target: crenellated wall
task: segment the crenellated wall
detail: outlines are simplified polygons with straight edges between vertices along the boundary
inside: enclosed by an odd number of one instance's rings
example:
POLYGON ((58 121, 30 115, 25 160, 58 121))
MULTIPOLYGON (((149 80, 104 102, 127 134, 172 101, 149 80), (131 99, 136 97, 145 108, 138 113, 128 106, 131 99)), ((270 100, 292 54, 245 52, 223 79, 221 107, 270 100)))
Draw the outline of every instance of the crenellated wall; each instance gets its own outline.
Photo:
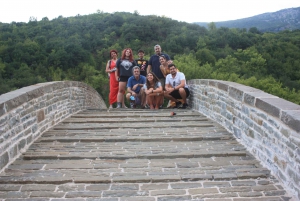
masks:
POLYGON ((106 109, 107 107, 102 98, 96 90, 84 83, 72 81, 63 81, 59 82, 54 82, 42 83, 22 88, 18 90, 7 93, 0 96, 0 171, 8 164, 21 154, 22 151, 27 149, 30 144, 49 128, 65 119, 67 117, 84 109, 91 108, 106 109))
POLYGON ((216 80, 203 80, 197 79, 188 81, 191 91, 191 95, 189 98, 189 104, 196 110, 222 125, 229 131, 235 135, 243 145, 277 176, 278 179, 300 199, 300 106, 257 89, 239 84, 231 82, 216 80))

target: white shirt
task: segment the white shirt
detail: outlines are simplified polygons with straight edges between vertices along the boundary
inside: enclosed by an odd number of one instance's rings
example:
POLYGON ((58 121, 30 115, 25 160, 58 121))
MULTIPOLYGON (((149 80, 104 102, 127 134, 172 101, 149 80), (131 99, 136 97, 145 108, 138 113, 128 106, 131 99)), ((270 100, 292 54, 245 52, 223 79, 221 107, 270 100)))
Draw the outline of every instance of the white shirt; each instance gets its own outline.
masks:
POLYGON ((181 81, 183 80, 185 81, 185 85, 184 88, 188 88, 187 83, 186 85, 185 75, 183 73, 179 72, 177 72, 175 77, 173 78, 171 74, 168 74, 166 77, 165 85, 166 83, 166 85, 169 84, 173 87, 175 87, 179 85, 180 85, 181 81))

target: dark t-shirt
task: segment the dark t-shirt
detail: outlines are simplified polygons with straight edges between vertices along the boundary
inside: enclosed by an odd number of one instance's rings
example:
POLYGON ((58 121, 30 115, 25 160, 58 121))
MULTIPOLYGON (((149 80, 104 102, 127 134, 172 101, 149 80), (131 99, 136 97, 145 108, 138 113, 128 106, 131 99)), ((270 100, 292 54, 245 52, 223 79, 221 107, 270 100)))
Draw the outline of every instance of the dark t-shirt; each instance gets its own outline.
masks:
POLYGON ((123 59, 125 60, 118 59, 116 65, 118 69, 120 74, 118 75, 122 76, 126 76, 129 77, 133 75, 132 70, 133 67, 137 65, 134 59, 131 63, 129 60, 123 59))
POLYGON ((144 59, 138 59, 136 60, 137 66, 141 67, 140 68, 140 74, 144 76, 146 76, 147 73, 148 61, 144 59))
MULTIPOLYGON (((152 66, 152 72, 159 78, 164 78, 164 76, 161 71, 160 69, 160 65, 161 65, 159 61, 159 56, 161 55, 153 55, 150 57, 149 64, 150 65, 152 66)), ((167 61, 171 59, 170 58, 169 55, 165 54, 166 53, 162 53, 160 54, 165 56, 167 61)))

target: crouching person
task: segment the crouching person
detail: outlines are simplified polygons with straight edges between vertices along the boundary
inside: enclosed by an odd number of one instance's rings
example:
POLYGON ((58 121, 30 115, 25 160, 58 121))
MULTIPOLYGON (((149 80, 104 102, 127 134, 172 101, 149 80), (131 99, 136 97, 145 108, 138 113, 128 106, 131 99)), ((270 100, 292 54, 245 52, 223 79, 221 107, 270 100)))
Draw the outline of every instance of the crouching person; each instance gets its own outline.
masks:
POLYGON ((184 109, 187 108, 188 105, 186 101, 186 98, 189 96, 190 92, 186 83, 185 75, 181 72, 177 72, 176 66, 173 63, 168 65, 169 71, 170 69, 170 74, 167 75, 166 80, 165 86, 166 90, 164 94, 164 96, 165 98, 175 102, 176 104, 174 108, 180 108, 184 109), (179 101, 179 99, 182 99, 183 102, 179 101))
POLYGON ((142 75, 140 75, 140 69, 138 66, 134 66, 132 70, 133 72, 133 76, 129 77, 127 85, 127 91, 128 93, 126 95, 127 100, 130 102, 130 107, 132 108, 136 108, 137 105, 139 105, 143 106, 145 101, 145 96, 143 95, 143 91, 142 89, 144 85, 146 82, 146 77, 142 75))
POLYGON ((153 72, 149 72, 147 75, 147 80, 145 86, 144 84, 144 88, 146 95, 147 104, 149 105, 150 109, 159 109, 160 105, 162 105, 164 95, 162 85, 158 78, 153 72))

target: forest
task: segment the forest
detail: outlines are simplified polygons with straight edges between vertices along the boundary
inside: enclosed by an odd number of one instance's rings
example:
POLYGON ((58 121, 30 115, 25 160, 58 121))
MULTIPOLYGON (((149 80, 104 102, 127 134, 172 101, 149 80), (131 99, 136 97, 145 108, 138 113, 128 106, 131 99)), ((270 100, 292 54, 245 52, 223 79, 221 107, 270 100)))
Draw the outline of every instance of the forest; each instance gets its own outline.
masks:
POLYGON ((123 12, 107 13, 98 10, 95 14, 70 17, 59 16, 51 21, 46 17, 39 21, 34 18, 30 19, 28 23, 19 22, 5 23, 0 23, 0 94, 38 83, 51 81, 72 80, 85 82, 95 88, 107 102, 109 90, 109 81, 104 67, 109 59, 109 50, 114 49, 118 50, 120 57, 122 49, 129 47, 134 51, 136 59, 138 49, 144 49, 147 60, 154 52, 153 45, 160 44, 164 52, 168 54, 179 69, 185 74, 187 79, 214 79, 232 81, 257 88, 300 105, 300 30, 284 31, 276 33, 268 32, 262 33, 255 26, 247 29, 228 28, 224 27, 216 28, 215 23, 210 23, 208 28, 193 24, 177 21, 166 17, 153 15, 147 16, 142 16, 136 11, 132 13, 123 12))

